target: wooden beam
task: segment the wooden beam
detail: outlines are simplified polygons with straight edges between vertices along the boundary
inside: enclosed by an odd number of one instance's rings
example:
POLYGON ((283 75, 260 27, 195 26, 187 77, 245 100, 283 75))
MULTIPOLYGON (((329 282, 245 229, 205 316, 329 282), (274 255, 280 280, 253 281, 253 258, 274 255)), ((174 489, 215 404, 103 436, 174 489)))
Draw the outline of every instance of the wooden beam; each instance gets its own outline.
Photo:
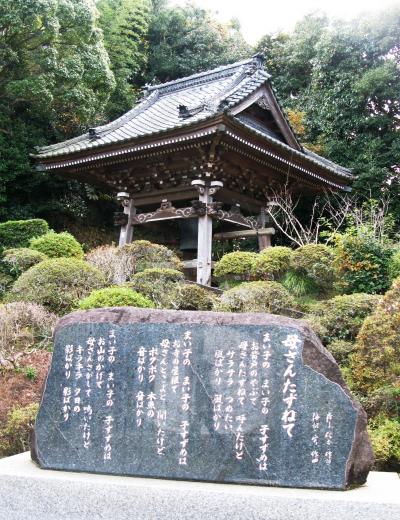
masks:
POLYGON ((260 236, 269 236, 275 234, 275 228, 263 228, 258 230, 255 229, 251 230, 243 230, 226 232, 214 234, 213 238, 216 240, 225 240, 237 238, 244 238, 260 236))

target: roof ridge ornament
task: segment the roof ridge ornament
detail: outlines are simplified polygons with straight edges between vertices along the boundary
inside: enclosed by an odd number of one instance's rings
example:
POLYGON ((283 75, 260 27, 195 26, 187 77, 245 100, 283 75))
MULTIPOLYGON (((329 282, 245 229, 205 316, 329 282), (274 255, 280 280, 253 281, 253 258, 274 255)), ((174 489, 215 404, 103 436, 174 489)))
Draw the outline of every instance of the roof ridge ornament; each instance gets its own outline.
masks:
POLYGON ((190 109, 187 105, 182 104, 178 104, 179 116, 182 119, 186 119, 191 117, 201 112, 205 107, 204 103, 201 104, 196 106, 190 109))
POLYGON ((259 52, 260 53, 257 53, 252 56, 253 62, 257 67, 257 68, 262 69, 264 68, 265 61, 265 57, 263 53, 259 52))

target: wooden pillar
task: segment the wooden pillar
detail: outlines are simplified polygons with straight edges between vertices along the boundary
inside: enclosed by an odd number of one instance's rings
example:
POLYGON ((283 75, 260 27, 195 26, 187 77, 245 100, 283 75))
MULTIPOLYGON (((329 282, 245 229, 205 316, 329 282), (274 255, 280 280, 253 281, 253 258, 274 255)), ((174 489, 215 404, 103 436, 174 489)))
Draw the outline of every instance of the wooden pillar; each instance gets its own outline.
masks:
POLYGON ((262 233, 258 234, 258 241, 259 251, 261 251, 267 248, 272 247, 271 238, 271 234, 260 234, 262 233))
MULTIPOLYGON (((212 251, 212 218, 208 214, 206 210, 204 213, 198 217, 198 236, 197 259, 197 283, 209 286, 211 285, 212 251)), ((210 184, 200 179, 192 181, 192 184, 199 193, 199 201, 204 204, 206 209, 208 205, 212 202, 212 195, 216 193, 222 186, 222 183, 218 181, 212 181, 210 184)))
MULTIPOLYGON (((272 233, 268 234, 260 232, 257 237, 258 241, 259 251, 261 251, 267 248, 272 247, 272 243, 271 238, 272 233)), ((266 223, 270 220, 268 219, 265 213, 265 209, 261 207, 259 218, 259 222, 261 226, 261 229, 265 230, 266 223)))
POLYGON ((132 219, 136 213, 136 209, 134 205, 134 202, 129 193, 125 192, 121 192, 117 194, 117 198, 121 203, 123 207, 123 211, 127 218, 126 223, 121 227, 119 241, 119 247, 132 242, 133 234, 133 230, 132 219))

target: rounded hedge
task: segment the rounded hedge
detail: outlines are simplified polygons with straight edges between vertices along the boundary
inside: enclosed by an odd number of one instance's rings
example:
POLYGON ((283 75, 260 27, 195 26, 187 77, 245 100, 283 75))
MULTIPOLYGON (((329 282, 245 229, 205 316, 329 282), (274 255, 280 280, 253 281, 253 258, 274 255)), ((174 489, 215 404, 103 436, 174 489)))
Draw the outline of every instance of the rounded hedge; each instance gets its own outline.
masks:
POLYGON ((43 253, 34 250, 29 248, 16 248, 12 249, 4 250, 2 261, 6 269, 9 273, 15 277, 18 277, 21 273, 26 271, 31 267, 47 259, 47 256, 43 253))
POLYGON ((318 321, 324 330, 321 339, 325 344, 329 344, 335 340, 354 341, 366 317, 372 314, 380 300, 380 296, 362 293, 346 295, 337 296, 331 299, 320 302, 313 306, 313 310, 308 317, 312 317, 314 321, 318 321))
POLYGON ((178 284, 177 286, 175 296, 173 294, 174 308, 181 310, 212 310, 216 298, 212 292, 201 287, 195 284, 178 284))
POLYGON ((143 295, 126 287, 113 287, 109 288, 101 289, 90 292, 90 295, 80 301, 78 307, 82 310, 106 307, 113 307, 132 306, 142 308, 153 308, 154 306, 153 302, 143 295))
POLYGON ((386 293, 373 314, 365 319, 358 335, 355 347, 355 352, 351 359, 351 365, 355 388, 362 393, 366 394, 380 387, 389 386, 400 388, 400 277, 394 281, 391 289, 386 293))
POLYGON ((269 312, 269 313, 290 315, 292 311, 296 308, 296 303, 294 299, 282 285, 276 282, 268 281, 245 282, 238 286, 224 292, 214 307, 215 311, 236 312, 269 312))
POLYGON ((69 232, 56 233, 51 231, 40 237, 32 239, 30 242, 30 248, 40 252, 51 258, 72 258, 83 259, 84 255, 83 248, 75 238, 69 232))
POLYGON ((375 468, 377 469, 389 471, 400 471, 400 423, 397 419, 393 419, 383 416, 385 415, 380 415, 371 422, 368 430, 370 437, 375 457, 375 468))
POLYGON ((252 268, 252 274, 259 279, 268 280, 279 280, 288 270, 290 266, 290 262, 293 251, 289 247, 277 246, 264 249, 264 250, 259 253, 254 261, 252 268))
POLYGON ((225 278, 236 279, 250 279, 253 271, 253 267, 258 255, 255 253, 239 251, 235 251, 224 255, 219 261, 215 263, 214 270, 214 276, 221 279, 225 278))
POLYGON ((335 339, 326 347, 333 356, 341 368, 348 365, 350 356, 354 351, 354 342, 339 339, 335 339))
POLYGON ((389 276, 391 280, 393 280, 398 277, 400 277, 400 250, 397 250, 391 257, 389 263, 389 276))
POLYGON ((29 450, 30 442, 35 423, 36 416, 39 408, 39 403, 32 403, 26 406, 14 408, 8 415, 7 419, 4 426, 0 431, 0 457, 10 456, 29 450))
POLYGON ((23 247, 28 247, 31 239, 45 234, 49 231, 49 227, 46 221, 42 219, 32 219, 28 220, 22 220, 8 221, 0 224, 0 253, 3 249, 23 247))
POLYGON ((164 268, 169 269, 182 270, 182 263, 173 251, 164 246, 144 240, 138 240, 120 247, 121 255, 127 255, 133 257, 135 266, 135 272, 137 273, 146 269, 155 268, 164 268))
POLYGON ((133 289, 149 298, 158 308, 175 308, 175 303, 174 302, 176 295, 177 284, 184 280, 184 276, 182 272, 173 269, 163 268, 152 268, 150 269, 146 269, 134 275, 128 285, 133 289))
POLYGON ((32 267, 20 276, 15 283, 7 297, 9 301, 29 301, 43 305, 51 311, 60 314, 68 312, 77 306, 78 301, 88 295, 91 291, 106 286, 106 280, 100 271, 83 260, 68 258, 58 258, 44 261, 32 267))
POLYGON ((304 277, 310 280, 320 292, 328 291, 332 289, 333 284, 335 280, 335 273, 334 266, 335 252, 330 248, 322 244, 308 244, 293 251, 290 261, 290 267, 296 274, 304 277))

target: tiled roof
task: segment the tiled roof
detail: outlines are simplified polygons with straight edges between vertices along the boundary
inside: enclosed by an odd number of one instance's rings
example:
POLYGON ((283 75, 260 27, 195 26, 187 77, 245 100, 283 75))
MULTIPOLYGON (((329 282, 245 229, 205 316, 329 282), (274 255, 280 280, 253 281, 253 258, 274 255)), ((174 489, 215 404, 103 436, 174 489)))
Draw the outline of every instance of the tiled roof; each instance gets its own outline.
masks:
POLYGON ((240 102, 268 80, 269 76, 262 67, 256 57, 216 69, 148 88, 144 99, 131 110, 116 120, 108 124, 92 129, 87 133, 73 139, 39 149, 37 158, 42 159, 64 155, 90 149, 97 149, 104 146, 183 127, 213 117, 227 108, 231 108, 240 102))
MULTIPOLYGON (((270 79, 269 74, 264 70, 262 60, 257 55, 252 58, 163 84, 148 87, 142 100, 128 112, 113 122, 91 129, 87 133, 66 141, 39 149, 36 160, 56 160, 62 156, 70 156, 83 151, 92 151, 94 155, 101 154, 104 147, 131 141, 141 137, 147 137, 157 134, 161 135, 180 128, 189 127, 195 123, 211 119, 225 111, 235 107, 270 79)), ((244 114, 230 116, 236 121, 269 141, 282 147, 342 177, 353 178, 350 171, 306 149, 296 150, 280 140, 273 131, 258 125, 244 114)))
POLYGON ((276 144, 285 149, 291 150, 292 153, 296 155, 305 157, 310 161, 321 166, 342 177, 349 179, 354 179, 350 169, 341 166, 303 147, 301 152, 293 149, 285 143, 280 140, 273 132, 256 124, 250 119, 240 114, 234 118, 240 122, 240 123, 259 135, 263 135, 267 140, 276 144))

